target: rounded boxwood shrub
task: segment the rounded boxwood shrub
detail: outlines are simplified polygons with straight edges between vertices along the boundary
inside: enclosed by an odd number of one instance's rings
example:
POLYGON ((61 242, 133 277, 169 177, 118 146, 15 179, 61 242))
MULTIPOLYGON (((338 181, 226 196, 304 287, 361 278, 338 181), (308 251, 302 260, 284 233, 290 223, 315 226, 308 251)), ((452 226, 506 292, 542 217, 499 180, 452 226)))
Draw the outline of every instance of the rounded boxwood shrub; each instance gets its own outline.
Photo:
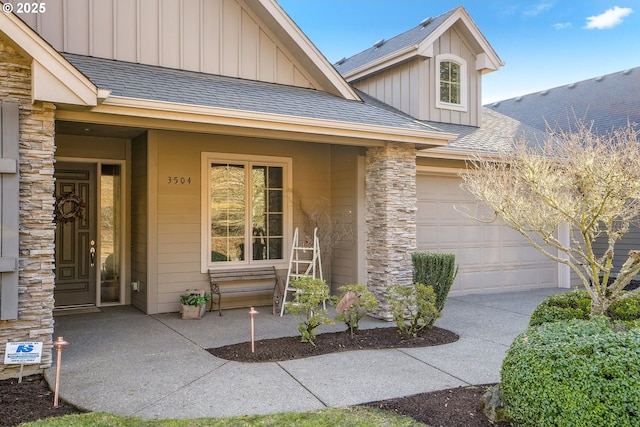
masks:
POLYGON ((531 327, 517 337, 510 347, 503 362, 501 373, 501 388, 506 413, 515 425, 536 427, 555 426, 571 427, 576 426, 596 427, 601 426, 638 426, 640 417, 640 329, 634 328, 617 331, 612 328, 610 318, 598 316, 588 320, 573 320, 548 323, 535 327, 531 327))
MULTIPOLYGON (((591 298, 587 291, 581 290, 575 290, 567 293, 548 296, 534 311, 530 319, 529 326, 536 326, 544 323, 574 319, 589 319, 591 307, 591 298)), ((640 294, 636 294, 624 299, 613 303, 606 312, 607 317, 616 320, 627 322, 631 322, 636 320, 640 320, 640 294)))

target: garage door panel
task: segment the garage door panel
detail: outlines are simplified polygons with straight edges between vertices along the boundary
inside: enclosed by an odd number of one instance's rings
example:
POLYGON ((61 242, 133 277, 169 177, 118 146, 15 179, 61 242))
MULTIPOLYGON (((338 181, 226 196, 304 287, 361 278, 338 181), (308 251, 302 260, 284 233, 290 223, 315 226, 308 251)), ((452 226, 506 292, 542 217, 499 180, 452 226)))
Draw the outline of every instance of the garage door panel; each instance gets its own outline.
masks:
POLYGON ((494 244, 498 244, 502 243, 503 239, 503 232, 502 227, 494 224, 488 225, 483 225, 477 224, 473 226, 482 230, 482 237, 484 240, 485 244, 489 245, 494 244))
POLYGON ((450 252, 455 254, 460 269, 451 291, 452 295, 466 293, 506 290, 526 289, 557 286, 557 264, 547 258, 530 245, 521 235, 498 221, 484 223, 476 221, 461 213, 465 211, 491 220, 493 213, 485 207, 478 209, 472 197, 459 187, 459 177, 439 177, 419 175, 417 179, 418 200, 417 223, 417 241, 419 251, 450 252))

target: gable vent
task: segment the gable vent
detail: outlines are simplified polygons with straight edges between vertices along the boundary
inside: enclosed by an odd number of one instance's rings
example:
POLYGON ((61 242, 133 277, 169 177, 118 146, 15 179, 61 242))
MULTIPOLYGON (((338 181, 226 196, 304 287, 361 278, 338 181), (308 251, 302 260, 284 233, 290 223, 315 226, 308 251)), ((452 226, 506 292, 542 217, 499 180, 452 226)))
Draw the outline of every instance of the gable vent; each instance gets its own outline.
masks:
POLYGON ((420 26, 423 28, 430 24, 432 21, 433 23, 433 18, 431 17, 427 17, 429 18, 426 18, 420 22, 420 26))
POLYGON ((378 41, 372 46, 377 49, 378 48, 382 46, 385 42, 385 39, 382 39, 378 41))

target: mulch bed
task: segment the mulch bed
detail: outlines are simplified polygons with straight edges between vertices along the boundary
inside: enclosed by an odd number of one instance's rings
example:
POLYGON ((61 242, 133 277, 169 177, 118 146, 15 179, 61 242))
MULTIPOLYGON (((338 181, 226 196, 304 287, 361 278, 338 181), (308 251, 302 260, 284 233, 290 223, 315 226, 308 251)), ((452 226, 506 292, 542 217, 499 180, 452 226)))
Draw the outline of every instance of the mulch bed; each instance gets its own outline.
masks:
POLYGON ((251 353, 251 343, 249 342, 206 349, 213 355, 223 359, 244 362, 270 362, 290 360, 331 353, 355 350, 424 347, 452 343, 459 339, 458 335, 450 331, 435 327, 429 330, 422 330, 417 337, 412 339, 405 339, 399 333, 397 328, 387 327, 386 328, 364 329, 358 331, 353 337, 347 332, 323 333, 316 336, 315 346, 308 343, 302 343, 299 336, 258 340, 254 342, 255 352, 251 353))
POLYGON ((18 379, 14 379, 0 380, 0 426, 11 426, 40 419, 84 412, 63 401, 59 401, 59 407, 53 408, 54 394, 50 389, 43 375, 30 375, 23 378, 22 383, 18 383, 18 379))

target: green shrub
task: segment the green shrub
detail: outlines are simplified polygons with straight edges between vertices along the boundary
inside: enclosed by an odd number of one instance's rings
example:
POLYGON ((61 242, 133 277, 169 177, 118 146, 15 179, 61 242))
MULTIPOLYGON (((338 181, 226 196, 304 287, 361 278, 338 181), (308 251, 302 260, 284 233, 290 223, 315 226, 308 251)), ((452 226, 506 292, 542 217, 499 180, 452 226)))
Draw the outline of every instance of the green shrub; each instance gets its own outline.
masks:
POLYGON ((316 333, 317 329, 320 325, 333 323, 331 319, 327 316, 327 310, 319 306, 329 298, 330 290, 328 286, 324 280, 304 276, 292 280, 290 284, 292 288, 296 289, 293 301, 287 302, 286 307, 287 311, 296 314, 300 314, 304 315, 304 320, 299 324, 298 329, 302 337, 300 342, 305 342, 315 346, 316 333))
MULTIPOLYGON (((576 290, 566 293, 548 296, 534 311, 530 320, 529 326, 536 326, 544 323, 575 319, 589 319, 591 299, 587 291, 581 290, 576 290)), ((619 301, 614 302, 607 310, 606 316, 614 320, 629 322, 637 320, 640 320, 640 294, 636 294, 619 301)))
POLYGON ((577 319, 588 319, 590 314, 590 309, 591 299, 587 291, 581 291, 575 290, 566 293, 548 296, 534 311, 530 319, 529 326, 535 326, 546 323, 564 320, 577 319))
POLYGON ((617 301, 611 305, 607 311, 607 315, 614 320, 629 322, 640 320, 640 294, 636 294, 619 301, 617 301))
POLYGON ((359 327, 359 321, 368 313, 377 307, 378 303, 377 298, 367 289, 365 285, 354 284, 352 285, 345 285, 338 288, 341 296, 334 298, 334 302, 337 306, 336 310, 338 313, 335 320, 344 322, 349 329, 352 336, 359 327), (340 306, 342 300, 349 295, 354 295, 355 297, 352 302, 344 307, 340 306), (338 312, 341 308, 342 310, 338 312))
POLYGON ((589 320, 573 320, 548 323, 535 327, 531 327, 517 337, 508 350, 501 369, 501 388, 506 412, 516 426, 530 427, 563 426, 615 427, 638 426, 640 411, 640 329, 636 328, 618 332, 612 329, 610 320, 603 316, 597 316, 589 320))
POLYGON ((418 283, 416 283, 411 286, 394 285, 388 288, 391 313, 402 335, 408 339, 417 337, 418 333, 422 330, 431 328, 438 317, 440 317, 440 312, 436 307, 436 296, 433 287, 418 283))
POLYGON ((422 283, 433 287, 436 297, 436 307, 439 312, 443 310, 447 297, 453 282, 458 272, 458 268, 455 263, 455 255, 450 253, 439 253, 417 252, 412 254, 413 270, 413 279, 414 283, 422 283))

